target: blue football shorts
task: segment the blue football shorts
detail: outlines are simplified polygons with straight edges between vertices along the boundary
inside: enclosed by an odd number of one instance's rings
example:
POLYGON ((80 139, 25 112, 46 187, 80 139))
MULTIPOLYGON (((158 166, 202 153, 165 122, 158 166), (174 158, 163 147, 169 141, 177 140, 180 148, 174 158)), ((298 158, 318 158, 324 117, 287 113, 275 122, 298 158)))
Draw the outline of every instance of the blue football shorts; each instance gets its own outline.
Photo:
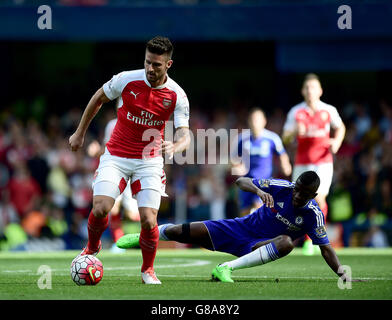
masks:
POLYGON ((272 238, 265 236, 261 233, 255 234, 248 229, 243 222, 244 218, 227 219, 217 220, 211 220, 203 221, 208 230, 213 246, 210 250, 229 253, 238 257, 242 256, 251 252, 254 245, 259 242, 269 240, 272 238))

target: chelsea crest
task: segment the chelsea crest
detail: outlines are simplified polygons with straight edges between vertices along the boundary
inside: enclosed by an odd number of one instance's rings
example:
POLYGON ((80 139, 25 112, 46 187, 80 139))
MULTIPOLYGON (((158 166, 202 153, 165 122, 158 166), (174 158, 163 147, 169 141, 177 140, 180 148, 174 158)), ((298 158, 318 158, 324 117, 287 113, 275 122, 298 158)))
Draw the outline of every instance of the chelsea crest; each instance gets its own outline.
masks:
POLYGON ((297 216, 295 220, 295 222, 297 225, 301 225, 303 222, 303 217, 301 216, 297 216))

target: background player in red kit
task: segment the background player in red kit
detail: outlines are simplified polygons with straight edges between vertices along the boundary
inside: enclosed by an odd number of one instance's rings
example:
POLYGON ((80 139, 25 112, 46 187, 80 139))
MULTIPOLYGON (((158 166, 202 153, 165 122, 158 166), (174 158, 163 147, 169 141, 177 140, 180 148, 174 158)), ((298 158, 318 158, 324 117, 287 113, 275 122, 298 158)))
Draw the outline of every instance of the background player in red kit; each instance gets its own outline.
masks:
POLYGON ((171 59, 173 47, 169 39, 162 37, 156 37, 147 42, 145 54, 144 69, 123 72, 116 75, 94 94, 87 106, 83 114, 78 127, 73 135, 69 139, 70 148, 75 151, 82 147, 86 131, 91 121, 103 104, 121 96, 123 104, 117 111, 117 122, 110 139, 107 143, 105 152, 100 158, 100 163, 93 182, 93 206, 88 221, 88 243, 80 255, 92 254, 96 255, 101 249, 101 236, 108 225, 108 214, 112 208, 116 199, 123 191, 130 179, 132 194, 137 200, 141 223, 140 246, 142 250, 143 264, 141 269, 142 282, 148 284, 161 284, 156 276, 153 268, 159 237, 159 233, 157 225, 157 215, 160 204, 161 196, 165 196, 165 185, 166 179, 164 171, 162 154, 167 153, 172 157, 174 152, 180 152, 187 148, 190 142, 189 129, 189 103, 186 95, 182 88, 170 78, 167 73, 173 62, 171 59), (164 140, 164 130, 166 122, 174 113, 175 143, 164 140))
MULTIPOLYGON (((324 103, 320 99, 323 93, 320 81, 317 75, 313 74, 308 74, 305 78, 302 88, 302 94, 305 100, 292 108, 289 112, 283 128, 283 140, 285 144, 290 143, 296 135, 297 147, 292 177, 293 182, 304 172, 310 170, 314 171, 319 175, 321 182, 315 199, 326 217, 328 209, 326 200, 332 180, 333 174, 333 154, 337 153, 343 141, 346 129, 342 120, 337 110, 334 106, 324 103), (334 129, 334 133, 332 137, 330 135, 330 128, 334 129)), ((304 253, 309 255, 313 254, 314 248, 309 238, 307 236, 304 246, 304 253)))

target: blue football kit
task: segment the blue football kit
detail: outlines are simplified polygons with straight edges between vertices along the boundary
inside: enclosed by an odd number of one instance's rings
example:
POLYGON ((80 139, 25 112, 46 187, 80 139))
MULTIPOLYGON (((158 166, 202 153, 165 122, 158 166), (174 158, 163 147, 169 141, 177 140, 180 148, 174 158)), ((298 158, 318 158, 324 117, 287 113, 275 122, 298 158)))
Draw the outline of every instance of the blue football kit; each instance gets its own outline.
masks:
POLYGON ((203 221, 209 232, 212 241, 213 247, 208 249, 229 253, 238 256, 242 256, 251 252, 253 247, 256 243, 274 238, 280 235, 286 235, 290 236, 292 240, 302 237, 306 234, 310 237, 314 245, 327 245, 329 242, 325 226, 325 219, 323 214, 316 201, 313 199, 307 202, 303 207, 295 208, 292 203, 293 191, 295 184, 286 180, 276 179, 252 179, 253 184, 262 190, 270 194, 274 200, 274 208, 269 208, 264 205, 252 213, 244 217, 239 218, 203 221))
MULTIPOLYGON (((270 130, 264 129, 262 135, 256 138, 252 135, 244 135, 239 139, 238 148, 238 156, 243 157, 244 156, 243 152, 249 156, 249 167, 246 168, 249 172, 244 176, 254 178, 256 177, 261 178, 271 178, 273 171, 273 154, 280 155, 286 152, 279 136, 270 130)), ((258 202, 261 204, 261 200, 255 194, 246 192, 240 190, 239 194, 240 210, 244 209, 253 205, 253 203, 258 202)))

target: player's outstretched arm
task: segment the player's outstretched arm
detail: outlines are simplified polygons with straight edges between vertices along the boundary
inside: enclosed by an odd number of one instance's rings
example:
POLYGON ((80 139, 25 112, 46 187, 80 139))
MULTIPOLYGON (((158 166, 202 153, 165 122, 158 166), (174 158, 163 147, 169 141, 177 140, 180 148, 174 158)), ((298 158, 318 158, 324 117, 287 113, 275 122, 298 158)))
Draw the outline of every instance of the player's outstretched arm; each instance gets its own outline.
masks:
POLYGON ((340 277, 342 277, 343 280, 348 281, 356 282, 362 280, 352 279, 344 272, 344 271, 337 256, 335 251, 330 244, 326 245, 320 245, 320 247, 321 253, 323 257, 332 270, 340 277))
POLYGON ((320 246, 320 250, 322 255, 324 259, 333 271, 339 276, 343 275, 341 274, 339 274, 339 268, 341 265, 339 260, 337 256, 335 251, 330 244, 326 244, 328 245, 324 245, 320 246))
POLYGON ((84 111, 78 126, 75 132, 69 139, 69 144, 72 151, 77 151, 83 145, 85 134, 87 130, 90 123, 101 107, 103 103, 109 102, 110 100, 105 94, 102 87, 93 95, 84 111))
POLYGON ((274 202, 273 198, 270 194, 265 192, 261 190, 256 186, 253 183, 252 179, 247 177, 241 177, 236 180, 236 185, 242 190, 248 192, 252 192, 258 195, 262 200, 267 207, 272 207, 274 206, 274 202))

